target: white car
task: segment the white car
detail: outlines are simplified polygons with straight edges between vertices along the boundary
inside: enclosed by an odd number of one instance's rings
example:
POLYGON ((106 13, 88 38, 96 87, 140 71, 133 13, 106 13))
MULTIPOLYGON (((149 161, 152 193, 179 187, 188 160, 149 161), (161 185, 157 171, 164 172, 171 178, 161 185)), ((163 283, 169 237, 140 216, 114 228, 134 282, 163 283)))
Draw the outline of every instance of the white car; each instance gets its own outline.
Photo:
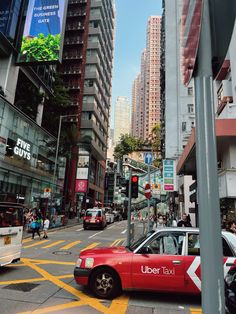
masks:
POLYGON ((114 217, 115 217, 113 213, 111 211, 107 211, 105 214, 107 223, 109 224, 114 223, 114 217))

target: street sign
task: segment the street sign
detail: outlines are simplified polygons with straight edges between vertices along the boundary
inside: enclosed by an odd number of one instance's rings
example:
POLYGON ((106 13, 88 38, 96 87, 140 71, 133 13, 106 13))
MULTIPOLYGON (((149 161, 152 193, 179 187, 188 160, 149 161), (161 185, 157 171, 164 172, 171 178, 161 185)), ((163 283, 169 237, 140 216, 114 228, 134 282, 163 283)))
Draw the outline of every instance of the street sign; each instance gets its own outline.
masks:
POLYGON ((199 42, 200 37, 202 14, 202 0, 183 0, 183 6, 181 22, 181 35, 182 57, 182 79, 184 84, 188 85, 193 75, 194 70, 196 61, 199 42))
POLYGON ((144 153, 144 162, 147 164, 152 164, 152 161, 153 157, 151 152, 146 152, 148 153, 144 153))
POLYGON ((149 183, 147 183, 145 187, 145 197, 148 199, 152 198, 151 197, 151 187, 149 183))
POLYGON ((176 174, 175 161, 170 159, 166 159, 164 160, 163 161, 163 183, 164 191, 175 191, 176 189, 176 174))

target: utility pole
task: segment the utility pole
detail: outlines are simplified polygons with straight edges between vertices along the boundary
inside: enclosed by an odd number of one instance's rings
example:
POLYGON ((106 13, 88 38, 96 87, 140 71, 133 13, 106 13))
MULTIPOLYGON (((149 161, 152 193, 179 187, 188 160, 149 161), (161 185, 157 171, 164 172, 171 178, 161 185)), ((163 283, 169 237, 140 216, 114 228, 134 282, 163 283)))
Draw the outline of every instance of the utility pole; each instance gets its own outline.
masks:
POLYGON ((204 314, 221 314, 225 313, 224 287, 222 246, 220 216, 219 196, 218 185, 217 164, 216 143, 215 128, 214 107, 212 91, 212 54, 210 25, 209 6, 209 0, 203 1, 202 25, 198 54, 198 67, 194 78, 195 88, 196 118, 196 148, 197 170, 199 197, 199 213, 200 235, 201 257, 201 272, 202 294, 202 306, 204 314))

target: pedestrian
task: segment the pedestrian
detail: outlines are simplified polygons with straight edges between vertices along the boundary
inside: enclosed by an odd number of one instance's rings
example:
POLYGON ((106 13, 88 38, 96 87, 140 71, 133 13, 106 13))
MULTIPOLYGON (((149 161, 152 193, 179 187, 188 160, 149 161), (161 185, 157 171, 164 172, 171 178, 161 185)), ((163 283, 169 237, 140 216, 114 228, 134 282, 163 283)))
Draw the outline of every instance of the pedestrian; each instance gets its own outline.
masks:
POLYGON ((228 224, 228 226, 227 231, 228 231, 236 235, 236 225, 234 221, 230 221, 228 224))
POLYGON ((44 239, 48 238, 47 232, 48 232, 50 222, 48 216, 46 216, 46 220, 45 218, 43 225, 43 230, 44 234, 43 238, 46 238, 44 239))
POLYGON ((160 215, 157 222, 157 227, 164 227, 165 226, 163 217, 164 216, 160 215))
POLYGON ((178 227, 192 227, 191 222, 190 216, 186 216, 188 215, 185 213, 183 213, 182 218, 177 224, 178 227))
POLYGON ((40 221, 38 217, 34 216, 33 219, 33 221, 31 223, 32 235, 32 239, 34 239, 35 233, 37 233, 39 237, 40 241, 41 239, 40 230, 39 232, 40 226, 41 226, 40 221))

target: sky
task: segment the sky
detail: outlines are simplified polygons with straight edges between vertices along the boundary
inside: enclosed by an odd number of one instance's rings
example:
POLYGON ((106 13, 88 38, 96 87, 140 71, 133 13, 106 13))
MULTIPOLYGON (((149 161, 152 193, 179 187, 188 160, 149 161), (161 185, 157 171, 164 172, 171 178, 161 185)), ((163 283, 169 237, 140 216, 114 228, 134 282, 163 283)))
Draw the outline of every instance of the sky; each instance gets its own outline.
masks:
POLYGON ((153 15, 162 15, 162 0, 115 0, 116 8, 116 30, 115 39, 114 62, 112 85, 112 101, 111 124, 112 129, 114 126, 114 110, 115 102, 118 96, 127 96, 131 105, 132 84, 140 71, 141 54, 146 45, 146 30, 148 18, 153 15))

